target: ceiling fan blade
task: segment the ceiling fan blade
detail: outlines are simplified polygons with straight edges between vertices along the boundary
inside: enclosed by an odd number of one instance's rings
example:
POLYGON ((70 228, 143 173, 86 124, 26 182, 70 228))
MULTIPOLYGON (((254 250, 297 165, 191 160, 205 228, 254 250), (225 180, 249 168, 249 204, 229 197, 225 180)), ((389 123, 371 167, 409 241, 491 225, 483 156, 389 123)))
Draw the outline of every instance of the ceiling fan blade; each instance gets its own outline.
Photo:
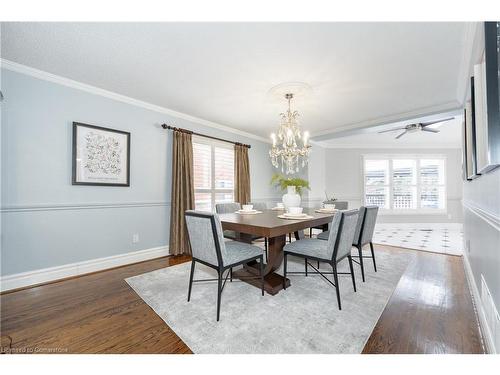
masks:
POLYGON ((404 131, 404 132, 395 137, 395 139, 399 139, 400 138, 407 133, 407 130, 404 131))
POLYGON ((407 128, 405 127, 401 127, 401 128, 390 129, 388 130, 380 131, 377 133, 381 134, 379 133, 384 133, 394 131, 405 129, 407 128))
POLYGON ((454 119, 453 116, 452 118, 448 118, 435 121, 428 122, 422 123, 421 124, 422 128, 423 127, 431 125, 438 123, 444 122, 454 119))
POLYGON ((441 130, 430 128, 422 127, 421 130, 424 131, 428 132, 439 133, 440 131, 441 130))

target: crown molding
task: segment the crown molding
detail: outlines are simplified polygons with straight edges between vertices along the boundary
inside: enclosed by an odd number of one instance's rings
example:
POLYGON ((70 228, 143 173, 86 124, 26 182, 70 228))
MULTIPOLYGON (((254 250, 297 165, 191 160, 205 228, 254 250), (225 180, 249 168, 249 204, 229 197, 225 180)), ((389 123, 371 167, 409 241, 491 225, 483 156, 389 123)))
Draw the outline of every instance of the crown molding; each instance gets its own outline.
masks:
POLYGON ((457 80, 457 101, 463 105, 465 102, 467 95, 467 89, 469 86, 469 81, 474 50, 474 44, 476 40, 476 35, 482 22, 466 22, 463 41, 464 44, 462 58, 460 63, 459 74, 457 80))
POLYGON ((332 144, 328 144, 328 140, 320 143, 321 147, 328 149, 420 149, 424 150, 429 149, 460 149, 462 145, 456 145, 444 143, 440 144, 417 145, 407 144, 393 144, 371 143, 368 145, 365 143, 354 143, 332 144))
POLYGON ((253 139, 266 143, 272 143, 269 139, 224 125, 163 107, 100 88, 34 68, 5 59, 0 58, 0 67, 12 71, 34 77, 40 79, 100 96, 160 113, 166 114, 170 116, 189 121, 198 124, 253 139))
POLYGON ((420 117, 427 117, 440 114, 447 112, 455 112, 460 113, 462 106, 457 100, 451 101, 432 106, 417 109, 402 113, 367 120, 342 126, 327 130, 317 132, 311 135, 312 141, 320 142, 326 140, 330 135, 332 139, 337 134, 345 131, 362 129, 377 126, 393 124, 393 123, 413 120, 420 117), (323 139, 317 139, 319 138, 325 138, 323 139))

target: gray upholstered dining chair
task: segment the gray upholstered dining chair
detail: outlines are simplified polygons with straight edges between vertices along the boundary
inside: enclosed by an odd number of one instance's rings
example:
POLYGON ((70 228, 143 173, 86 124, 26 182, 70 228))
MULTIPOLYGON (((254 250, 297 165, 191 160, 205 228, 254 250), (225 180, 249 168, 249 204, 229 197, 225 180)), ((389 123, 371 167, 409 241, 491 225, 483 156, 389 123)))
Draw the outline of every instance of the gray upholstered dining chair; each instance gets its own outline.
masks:
MULTIPOLYGON (((219 203, 215 205, 215 207, 217 214, 233 213, 241 209, 240 203, 219 203)), ((239 233, 231 230, 224 230, 224 237, 229 239, 238 240, 239 238, 239 233)), ((254 209, 259 210, 266 210, 265 203, 248 203, 254 205, 254 209)), ((267 251, 268 245, 267 238, 264 238, 265 258, 267 263, 268 255, 267 251)), ((251 241, 254 241, 263 238, 259 236, 251 236, 251 241)))
MULTIPOLYGON (((375 272, 377 271, 374 248, 372 241, 378 213, 378 206, 362 206, 359 210, 359 215, 354 238, 353 245, 358 249, 358 255, 353 255, 353 261, 360 265, 363 283, 365 280, 365 274, 363 258, 372 258, 375 272), (370 244, 371 256, 363 255, 362 249, 366 244, 370 244)), ((319 239, 328 240, 329 230, 318 235, 317 238, 319 239)))
MULTIPOLYGON (((334 204, 335 204, 335 208, 339 210, 347 210, 348 208, 348 202, 346 201, 335 201, 334 204)), ((322 226, 318 226, 314 227, 311 227, 309 230, 309 237, 311 237, 312 239, 313 233, 313 229, 318 229, 323 230, 324 227, 322 226)))
MULTIPOLYGON (((241 209, 241 207, 240 203, 233 202, 231 203, 219 203, 215 204, 215 209, 217 214, 220 214, 233 213, 241 209)), ((234 240, 238 238, 238 233, 234 231, 230 230, 224 230, 223 233, 225 238, 233 239, 234 240)))
POLYGON ((260 276, 256 276, 261 279, 261 292, 264 296, 263 252, 259 247, 240 242, 232 241, 225 241, 222 232, 222 226, 219 218, 217 214, 197 211, 185 211, 185 217, 192 253, 192 259, 187 302, 190 301, 192 286, 193 282, 206 281, 213 281, 216 279, 193 280, 196 262, 203 264, 216 270, 218 275, 217 318, 219 322, 221 295, 228 277, 232 280, 232 268, 258 259, 260 264, 260 276), (223 284, 223 273, 228 270, 223 284))
POLYGON ((219 214, 233 213, 241 209, 241 207, 240 203, 234 202, 230 202, 232 203, 217 203, 215 206, 216 212, 219 214))
POLYGON ((312 267, 316 272, 312 272, 320 275, 335 287, 339 310, 341 310, 341 305, 339 284, 338 277, 339 274, 351 274, 354 291, 356 292, 356 286, 351 253, 351 249, 355 233, 358 216, 358 210, 352 210, 350 211, 340 211, 335 214, 332 221, 328 241, 324 241, 319 239, 304 239, 285 245, 284 250, 284 282, 283 286, 286 290, 287 262, 288 255, 298 256, 305 259, 305 272, 288 272, 291 273, 299 273, 308 275, 308 266, 312 267), (332 266, 332 272, 322 272, 311 264, 308 260, 315 260, 328 263, 332 266), (342 273, 337 271, 337 264, 345 258, 349 260, 350 273, 342 273), (333 282, 324 275, 333 274, 333 282))
POLYGON ((267 204, 264 202, 251 202, 250 205, 253 205, 253 209, 261 211, 267 210, 267 204))

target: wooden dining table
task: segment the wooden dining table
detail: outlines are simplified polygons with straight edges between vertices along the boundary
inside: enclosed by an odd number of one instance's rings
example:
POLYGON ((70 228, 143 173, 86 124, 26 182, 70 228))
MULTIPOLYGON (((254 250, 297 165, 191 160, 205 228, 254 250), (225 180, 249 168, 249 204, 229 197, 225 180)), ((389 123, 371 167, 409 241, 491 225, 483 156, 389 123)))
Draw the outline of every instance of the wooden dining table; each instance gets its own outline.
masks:
MULTIPOLYGON (((224 230, 229 230, 237 232, 238 236, 237 240, 245 242, 251 242, 252 238, 256 236, 268 238, 268 251, 267 262, 264 269, 264 288, 267 293, 274 295, 278 293, 283 287, 283 277, 275 272, 280 266, 283 260, 283 247, 285 246, 287 234, 294 233, 297 240, 303 237, 303 230, 308 228, 322 226, 326 229, 328 225, 332 220, 334 213, 319 213, 310 208, 306 208, 302 211, 312 218, 294 220, 277 217, 285 212, 284 211, 274 210, 265 210, 261 213, 253 214, 228 213, 219 215, 224 230)), ((245 265, 243 268, 233 272, 233 277, 260 288, 260 278, 255 278, 261 274, 258 262, 253 262, 245 265)), ((290 281, 287 277, 286 282, 287 287, 290 286, 290 281)))

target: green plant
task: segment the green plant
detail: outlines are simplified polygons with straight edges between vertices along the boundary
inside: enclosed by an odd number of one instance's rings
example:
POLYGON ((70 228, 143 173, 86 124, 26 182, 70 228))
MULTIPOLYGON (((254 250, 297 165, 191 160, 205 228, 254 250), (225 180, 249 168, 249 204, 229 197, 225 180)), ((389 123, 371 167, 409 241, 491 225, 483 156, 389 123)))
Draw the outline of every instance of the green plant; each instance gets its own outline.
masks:
POLYGON ((271 183, 274 187, 278 188, 282 191, 286 191, 288 186, 296 186, 296 192, 301 196, 304 188, 310 190, 309 182, 307 180, 300 178, 288 178, 278 173, 277 173, 272 176, 271 183))

